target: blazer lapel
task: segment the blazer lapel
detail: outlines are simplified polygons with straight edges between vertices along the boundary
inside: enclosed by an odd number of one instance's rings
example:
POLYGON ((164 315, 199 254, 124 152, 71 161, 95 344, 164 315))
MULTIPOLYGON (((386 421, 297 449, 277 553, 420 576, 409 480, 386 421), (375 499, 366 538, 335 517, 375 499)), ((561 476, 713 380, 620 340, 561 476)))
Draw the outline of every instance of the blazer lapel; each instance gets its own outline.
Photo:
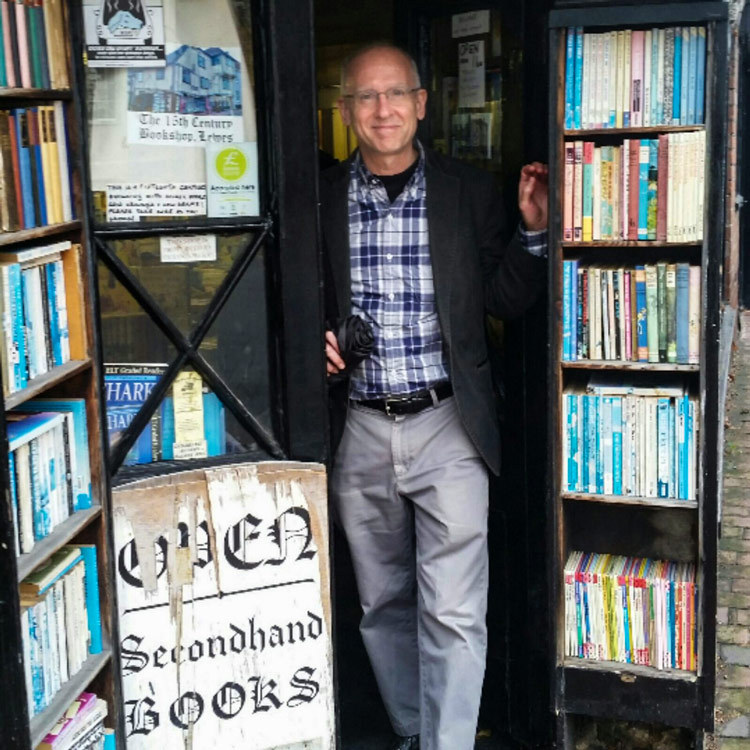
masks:
POLYGON ((329 182, 326 186, 327 195, 322 202, 321 219, 325 246, 334 283, 339 317, 348 316, 351 305, 351 282, 348 213, 349 159, 337 168, 333 175, 323 177, 329 182))
POLYGON ((443 171, 428 150, 425 168, 427 211, 430 251, 432 263, 437 308, 443 334, 447 342, 451 342, 451 328, 450 305, 457 247, 460 183, 458 178, 443 171))

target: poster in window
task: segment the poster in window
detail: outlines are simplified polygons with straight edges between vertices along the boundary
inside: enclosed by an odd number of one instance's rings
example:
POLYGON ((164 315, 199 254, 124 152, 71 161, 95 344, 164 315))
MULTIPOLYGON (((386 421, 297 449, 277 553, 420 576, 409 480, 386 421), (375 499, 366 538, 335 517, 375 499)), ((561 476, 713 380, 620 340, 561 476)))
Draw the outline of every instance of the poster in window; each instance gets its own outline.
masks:
POLYGON ((90 67, 137 67, 165 65, 164 22, 162 0, 84 0, 83 12, 87 62, 90 67))

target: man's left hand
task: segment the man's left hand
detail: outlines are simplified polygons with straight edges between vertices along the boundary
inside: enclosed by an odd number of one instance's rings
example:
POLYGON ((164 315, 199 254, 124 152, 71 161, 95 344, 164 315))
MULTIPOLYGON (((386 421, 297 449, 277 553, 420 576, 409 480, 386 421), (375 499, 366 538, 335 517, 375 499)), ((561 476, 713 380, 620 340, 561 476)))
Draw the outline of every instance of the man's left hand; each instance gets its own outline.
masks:
POLYGON ((533 162, 522 167, 520 176, 518 197, 519 207, 526 229, 530 231, 539 231, 547 228, 548 214, 548 166, 539 162, 533 162))

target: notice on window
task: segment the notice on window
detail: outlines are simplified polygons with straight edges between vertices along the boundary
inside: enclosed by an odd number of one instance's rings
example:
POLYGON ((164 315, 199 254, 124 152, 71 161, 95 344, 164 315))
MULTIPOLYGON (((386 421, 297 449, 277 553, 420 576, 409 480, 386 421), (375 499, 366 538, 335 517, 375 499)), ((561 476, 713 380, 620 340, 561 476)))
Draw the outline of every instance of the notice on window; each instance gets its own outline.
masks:
POLYGON ((204 183, 132 183, 128 184, 111 184, 106 186, 107 208, 107 222, 139 221, 146 217, 175 217, 200 215, 206 216, 206 187, 204 183))
POLYGON ((240 216, 257 216, 260 211, 258 193, 258 166, 256 141, 225 146, 218 144, 209 144, 206 148, 206 160, 208 216, 212 218, 240 216))
POLYGON ((207 456, 207 444, 205 439, 204 426, 203 394, 202 389, 203 382, 201 376, 193 371, 187 370, 179 373, 172 385, 175 429, 174 458, 202 458, 207 456))
POLYGON ((484 41, 475 41, 463 42, 459 44, 458 77, 458 108, 481 108, 485 106, 485 64, 484 41))
POLYGON ((452 38, 456 38, 489 33, 490 29, 490 10, 479 10, 475 11, 456 14, 452 15, 452 38))
POLYGON ((160 238, 160 258, 162 263, 179 263, 212 262, 217 260, 217 246, 216 235, 186 235, 182 236, 165 236, 160 238))
POLYGON ((87 62, 90 67, 153 67, 166 65, 163 6, 162 0, 83 0, 83 15, 87 62))
POLYGON ((243 130, 240 50, 236 48, 206 47, 185 44, 167 46, 172 48, 166 59, 166 67, 128 71, 127 93, 128 99, 127 126, 127 143, 143 145, 195 147, 210 144, 232 144, 243 140, 243 130))

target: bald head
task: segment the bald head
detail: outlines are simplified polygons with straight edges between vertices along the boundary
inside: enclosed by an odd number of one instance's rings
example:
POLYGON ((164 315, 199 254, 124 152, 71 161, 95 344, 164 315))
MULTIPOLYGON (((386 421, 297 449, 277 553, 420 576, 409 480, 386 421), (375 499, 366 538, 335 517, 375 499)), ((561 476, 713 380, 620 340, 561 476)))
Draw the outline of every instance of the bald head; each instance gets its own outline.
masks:
POLYGON ((407 82, 410 87, 417 88, 421 86, 420 77, 416 63, 412 57, 398 46, 385 42, 375 42, 359 48, 345 58, 341 66, 341 85, 343 93, 351 93, 350 88, 352 80, 356 77, 357 70, 362 66, 381 60, 397 60, 407 68, 410 78, 407 82))

